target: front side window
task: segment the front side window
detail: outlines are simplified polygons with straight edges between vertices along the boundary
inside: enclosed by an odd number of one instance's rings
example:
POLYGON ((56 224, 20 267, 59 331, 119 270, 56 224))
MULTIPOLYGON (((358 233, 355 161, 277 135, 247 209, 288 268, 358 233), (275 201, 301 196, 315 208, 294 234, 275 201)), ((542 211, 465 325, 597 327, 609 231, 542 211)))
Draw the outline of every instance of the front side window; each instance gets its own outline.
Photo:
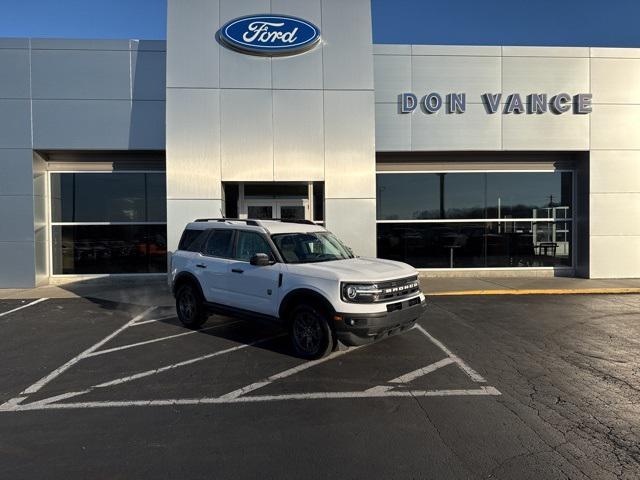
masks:
POLYGON ((259 253, 267 254, 271 260, 274 260, 270 246, 263 236, 255 232, 242 231, 238 231, 236 249, 235 259, 242 261, 249 262, 252 257, 259 253))
POLYGON ((279 234, 273 235, 272 238, 275 244, 286 263, 310 263, 332 261, 353 258, 352 254, 333 234, 326 232, 316 232, 312 233, 301 233, 279 234))

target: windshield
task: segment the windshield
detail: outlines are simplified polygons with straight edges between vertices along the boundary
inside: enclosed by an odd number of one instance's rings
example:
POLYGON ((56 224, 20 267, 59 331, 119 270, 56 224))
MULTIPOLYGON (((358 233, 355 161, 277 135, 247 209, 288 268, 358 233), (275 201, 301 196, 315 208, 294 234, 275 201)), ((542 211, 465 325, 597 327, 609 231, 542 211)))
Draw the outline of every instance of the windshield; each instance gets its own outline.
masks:
POLYGON ((278 234, 272 235, 272 239, 286 263, 309 263, 322 262, 355 258, 349 248, 345 246, 334 235, 328 232, 314 232, 312 233, 298 233, 278 234))

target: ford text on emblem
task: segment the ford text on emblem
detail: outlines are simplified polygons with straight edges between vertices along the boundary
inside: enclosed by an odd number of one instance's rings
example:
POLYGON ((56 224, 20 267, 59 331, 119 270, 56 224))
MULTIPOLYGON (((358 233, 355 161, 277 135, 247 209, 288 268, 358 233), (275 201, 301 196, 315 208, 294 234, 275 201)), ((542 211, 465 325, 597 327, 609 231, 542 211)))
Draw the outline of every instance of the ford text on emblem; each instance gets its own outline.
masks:
POLYGON ((274 56, 292 55, 309 50, 320 42, 320 30, 314 25, 304 20, 294 17, 278 15, 255 15, 235 19, 224 25, 219 32, 219 38, 226 46, 241 52, 255 55, 274 56))

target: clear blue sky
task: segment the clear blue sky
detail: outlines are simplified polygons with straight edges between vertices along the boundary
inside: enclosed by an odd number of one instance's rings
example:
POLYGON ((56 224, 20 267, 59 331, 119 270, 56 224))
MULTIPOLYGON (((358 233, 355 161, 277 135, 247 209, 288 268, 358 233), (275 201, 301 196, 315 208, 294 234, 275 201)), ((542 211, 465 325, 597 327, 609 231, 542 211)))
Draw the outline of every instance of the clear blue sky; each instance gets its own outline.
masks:
MULTIPOLYGON (((640 0, 372 0, 375 43, 533 45, 576 45, 640 47, 640 0)), ((0 0, 0 36, 66 37, 77 38, 121 38, 164 39, 166 34, 166 0, 0 0)))

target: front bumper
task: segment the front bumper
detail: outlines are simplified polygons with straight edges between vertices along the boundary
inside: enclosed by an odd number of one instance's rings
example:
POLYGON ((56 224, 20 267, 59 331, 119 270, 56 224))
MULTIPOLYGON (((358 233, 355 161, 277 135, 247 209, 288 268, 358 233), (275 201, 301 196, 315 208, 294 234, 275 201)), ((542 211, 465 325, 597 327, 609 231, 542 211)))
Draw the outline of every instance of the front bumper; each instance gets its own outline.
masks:
POLYGON ((393 334, 408 330, 426 310, 426 300, 418 297, 400 302, 395 302, 387 305, 387 311, 376 313, 357 314, 351 313, 343 314, 339 313, 335 315, 342 320, 334 319, 336 337, 344 344, 350 346, 355 346, 367 344, 393 334), (417 299, 418 303, 412 304, 417 299))

